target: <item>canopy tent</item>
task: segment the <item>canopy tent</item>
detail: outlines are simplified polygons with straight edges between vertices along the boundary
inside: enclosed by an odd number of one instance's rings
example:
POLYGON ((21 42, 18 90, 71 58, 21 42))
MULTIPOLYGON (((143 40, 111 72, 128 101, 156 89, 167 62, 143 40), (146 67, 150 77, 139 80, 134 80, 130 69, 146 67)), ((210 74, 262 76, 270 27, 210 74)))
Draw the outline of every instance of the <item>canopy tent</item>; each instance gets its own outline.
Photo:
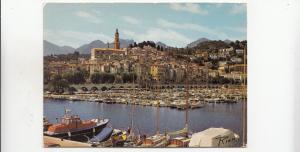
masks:
POLYGON ((190 141, 189 146, 190 147, 231 147, 235 146, 238 142, 239 138, 239 136, 230 130, 229 129, 219 128, 210 128, 203 131, 196 133, 193 134, 190 141))

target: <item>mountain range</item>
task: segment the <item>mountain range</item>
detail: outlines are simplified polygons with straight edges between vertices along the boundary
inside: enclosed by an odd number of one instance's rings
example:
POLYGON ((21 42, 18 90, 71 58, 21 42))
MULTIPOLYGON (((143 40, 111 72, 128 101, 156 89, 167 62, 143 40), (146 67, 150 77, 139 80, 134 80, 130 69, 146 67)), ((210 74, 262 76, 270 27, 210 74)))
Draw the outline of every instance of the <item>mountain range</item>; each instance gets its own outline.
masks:
MULTIPOLYGON (((70 46, 60 46, 50 42, 46 40, 44 40, 44 55, 59 54, 63 54, 74 53, 72 52, 77 51, 81 54, 90 54, 90 50, 93 48, 108 48, 106 47, 112 48, 114 47, 114 43, 111 43, 107 44, 100 40, 95 40, 87 44, 84 44, 78 47, 79 48, 74 48, 70 46)), ((199 39, 188 44, 187 47, 191 48, 194 47, 203 42, 212 41, 212 40, 205 38, 199 38, 199 39)), ((120 39, 120 47, 123 48, 127 47, 135 42, 134 40, 124 39, 120 39)), ((161 42, 156 42, 156 45, 158 45, 165 48, 168 47, 167 45, 161 42)), ((223 41, 228 44, 228 43, 233 42, 227 39, 223 41)))
POLYGON ((156 47, 158 44, 159 46, 164 48, 169 47, 167 45, 159 41, 159 42, 156 43, 156 47))
POLYGON ((73 47, 67 46, 59 46, 50 42, 49 42, 45 40, 43 41, 44 55, 59 54, 64 54, 73 53, 75 49, 73 47))
MULTIPOLYGON (((89 54, 91 49, 94 48, 108 48, 106 47, 112 48, 114 47, 114 43, 109 43, 109 45, 100 40, 96 40, 91 42, 87 44, 84 44, 78 47, 79 48, 74 48, 70 46, 60 46, 50 42, 46 40, 43 41, 44 45, 43 44, 44 51, 44 55, 59 54, 63 54, 74 53, 72 52, 77 51, 81 54, 89 54)), ((134 43, 134 40, 120 39, 120 47, 123 48, 130 46, 128 45, 134 43)))

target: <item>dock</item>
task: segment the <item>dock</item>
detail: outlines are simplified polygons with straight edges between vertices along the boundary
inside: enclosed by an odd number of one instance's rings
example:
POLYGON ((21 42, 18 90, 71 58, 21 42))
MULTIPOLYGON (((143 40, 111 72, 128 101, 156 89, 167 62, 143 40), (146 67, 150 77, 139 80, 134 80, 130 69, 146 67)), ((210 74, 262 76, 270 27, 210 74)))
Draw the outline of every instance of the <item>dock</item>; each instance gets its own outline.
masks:
POLYGON ((80 142, 64 139, 63 140, 59 138, 52 137, 46 136, 43 137, 44 142, 44 146, 45 148, 50 147, 57 147, 70 148, 79 147, 77 148, 82 147, 92 147, 92 145, 87 143, 80 142))

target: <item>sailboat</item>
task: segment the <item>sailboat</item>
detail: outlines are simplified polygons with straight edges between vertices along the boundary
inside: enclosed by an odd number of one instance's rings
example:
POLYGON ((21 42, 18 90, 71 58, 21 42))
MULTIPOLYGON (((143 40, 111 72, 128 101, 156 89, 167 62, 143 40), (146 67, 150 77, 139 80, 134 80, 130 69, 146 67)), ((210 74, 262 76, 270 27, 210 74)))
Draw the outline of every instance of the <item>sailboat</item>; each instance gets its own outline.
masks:
POLYGON ((135 95, 135 88, 136 90, 134 83, 135 85, 134 80, 134 74, 132 78, 133 84, 133 95, 130 97, 132 97, 131 102, 131 125, 129 129, 128 128, 129 133, 128 137, 128 141, 132 142, 134 138, 134 131, 133 133, 134 125, 134 117, 133 119, 134 115, 134 110, 135 104, 133 104, 133 100, 135 95))
MULTIPOLYGON (((188 76, 187 74, 185 90, 186 91, 186 95, 185 108, 184 106, 185 112, 185 127, 181 130, 176 131, 172 132, 170 132, 166 133, 170 136, 177 136, 171 139, 170 138, 168 147, 188 147, 188 145, 190 141, 189 134, 188 136, 189 131, 188 122, 188 114, 190 105, 189 104, 189 83, 188 76)), ((189 63, 187 63, 187 71, 189 68, 189 63)), ((188 75, 188 70, 187 73, 188 75)))
POLYGON ((157 115, 156 122, 156 134, 152 136, 147 137, 143 139, 141 147, 165 147, 167 143, 167 136, 165 134, 161 134, 159 130, 159 119, 160 121, 159 117, 160 115, 159 111, 160 101, 157 101, 156 108, 157 106, 156 111, 156 117, 157 115))
MULTIPOLYGON (((131 106, 130 119, 131 117, 130 124, 127 131, 122 130, 114 129, 111 137, 112 142, 112 146, 115 147, 128 147, 133 146, 133 141, 135 137, 133 130, 134 126, 134 108, 135 104, 133 102, 134 95, 131 96, 131 102, 130 104, 131 106), (126 146, 125 144, 126 141, 126 146)), ((133 88, 132 86, 133 92, 133 94, 134 94, 135 90, 134 83, 134 74, 132 78, 133 84, 133 88)))

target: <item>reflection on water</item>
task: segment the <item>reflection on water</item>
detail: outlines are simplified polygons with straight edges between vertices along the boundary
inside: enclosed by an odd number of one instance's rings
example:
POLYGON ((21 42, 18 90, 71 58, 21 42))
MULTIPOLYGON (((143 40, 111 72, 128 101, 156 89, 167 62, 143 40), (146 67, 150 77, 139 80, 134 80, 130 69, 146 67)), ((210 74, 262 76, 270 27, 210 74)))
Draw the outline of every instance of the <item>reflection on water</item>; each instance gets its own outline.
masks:
MULTIPOLYGON (((91 119, 96 117, 109 118, 110 120, 110 124, 115 128, 124 129, 130 126, 131 118, 131 105, 119 104, 109 104, 90 102, 78 102, 55 100, 51 100, 45 99, 44 106, 44 115, 48 118, 50 122, 56 122, 56 118, 61 117, 64 113, 64 108, 71 109, 73 114, 77 114, 83 119, 91 119)), ((189 126, 190 130, 194 132, 198 132, 206 129, 212 127, 222 127, 230 129, 241 136, 242 130, 242 103, 238 103, 236 104, 207 104, 204 108, 189 110, 189 126)), ((135 106, 134 111, 134 125, 136 132, 138 129, 141 133, 150 135, 155 133, 156 127, 156 107, 146 106, 132 105, 135 106)), ((184 128, 185 118, 185 111, 178 111, 177 109, 163 108, 159 108, 160 118, 160 132, 178 130, 184 128)))

